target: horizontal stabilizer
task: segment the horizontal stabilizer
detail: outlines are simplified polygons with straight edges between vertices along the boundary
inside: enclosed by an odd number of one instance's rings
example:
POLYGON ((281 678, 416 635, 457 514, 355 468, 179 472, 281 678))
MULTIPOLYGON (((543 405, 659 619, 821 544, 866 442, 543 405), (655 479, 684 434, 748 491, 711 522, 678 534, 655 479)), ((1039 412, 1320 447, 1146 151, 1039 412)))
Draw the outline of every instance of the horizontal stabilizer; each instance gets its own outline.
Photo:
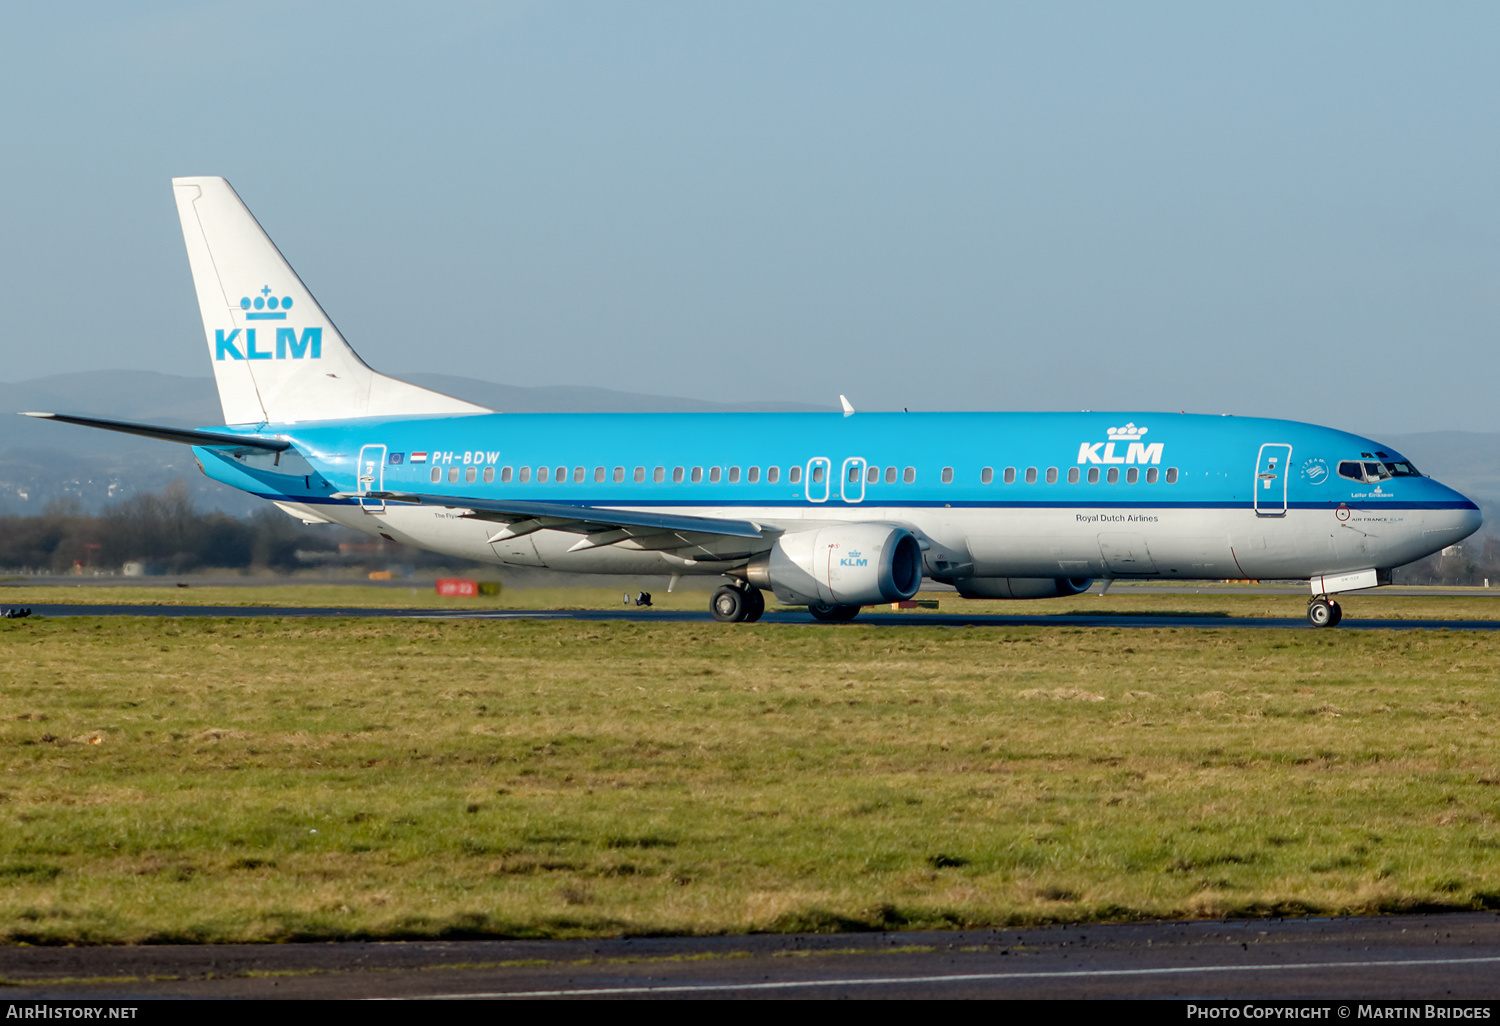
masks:
POLYGON ((281 452, 291 448, 291 443, 285 440, 188 429, 182 429, 44 412, 25 412, 20 415, 97 428, 197 446, 216 447, 230 447, 244 450, 281 452))
POLYGON ((519 521, 543 518, 564 522, 545 524, 551 528, 580 530, 597 526, 649 527, 662 531, 684 531, 743 538, 763 538, 767 531, 756 524, 746 521, 544 502, 494 500, 470 497, 383 491, 358 493, 337 493, 332 498, 381 500, 387 502, 442 506, 492 514, 494 519, 519 521))

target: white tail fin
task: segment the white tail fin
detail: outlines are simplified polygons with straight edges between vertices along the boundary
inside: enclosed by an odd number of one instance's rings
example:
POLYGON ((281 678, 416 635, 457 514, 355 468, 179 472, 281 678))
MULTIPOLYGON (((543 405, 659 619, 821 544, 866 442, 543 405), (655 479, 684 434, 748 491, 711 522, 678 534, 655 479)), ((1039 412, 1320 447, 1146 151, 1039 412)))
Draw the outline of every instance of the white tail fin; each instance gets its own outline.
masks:
POLYGON ((488 409, 379 374, 360 360, 226 180, 216 177, 173 178, 174 191, 226 425, 402 415, 485 413, 488 409))

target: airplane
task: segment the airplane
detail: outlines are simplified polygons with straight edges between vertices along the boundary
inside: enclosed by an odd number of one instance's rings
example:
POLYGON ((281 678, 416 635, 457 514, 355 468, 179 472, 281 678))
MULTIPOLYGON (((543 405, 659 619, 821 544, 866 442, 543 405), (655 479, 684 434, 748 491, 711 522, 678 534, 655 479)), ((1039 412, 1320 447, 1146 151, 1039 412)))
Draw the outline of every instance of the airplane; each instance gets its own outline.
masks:
POLYGON ((482 562, 594 574, 708 576, 725 580, 709 600, 712 617, 723 622, 755 622, 765 610, 765 591, 823 621, 850 621, 864 606, 912 600, 925 578, 951 585, 964 598, 1035 599, 1082 594, 1094 580, 1299 579, 1309 582, 1308 619, 1314 627, 1336 626, 1343 616, 1335 595, 1389 584, 1392 569, 1455 544, 1481 527, 1480 509, 1466 497, 1423 475, 1395 449, 1359 435, 1287 420, 1165 413, 859 413, 841 396, 842 411, 825 413, 505 414, 380 374, 362 362, 228 182, 219 177, 184 177, 172 183, 225 424, 193 431, 52 412, 26 415, 189 444, 206 476, 263 498, 306 523, 336 523, 385 539, 482 562))

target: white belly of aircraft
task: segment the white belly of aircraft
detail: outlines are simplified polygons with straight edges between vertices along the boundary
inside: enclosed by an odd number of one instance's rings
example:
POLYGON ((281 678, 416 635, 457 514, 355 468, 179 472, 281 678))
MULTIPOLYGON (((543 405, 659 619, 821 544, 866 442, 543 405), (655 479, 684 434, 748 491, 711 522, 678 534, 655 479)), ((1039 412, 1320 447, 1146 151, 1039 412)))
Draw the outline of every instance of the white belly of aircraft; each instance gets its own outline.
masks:
MULTIPOLYGON (((1294 578, 1409 562, 1468 533, 1464 518, 1449 511, 1357 511, 1341 522, 1333 510, 1290 510, 1282 517, 1260 517, 1244 509, 1150 509, 1136 512, 1082 508, 976 508, 822 507, 792 510, 780 507, 734 509, 735 517, 796 530, 814 522, 878 522, 905 525, 930 543, 925 557, 928 576, 1213 579, 1234 578, 1294 578)), ((549 529, 490 543, 498 525, 447 509, 389 504, 383 512, 368 513, 354 506, 323 507, 320 511, 348 526, 407 544, 474 561, 584 573, 641 575, 679 573, 717 574, 735 560, 686 559, 672 553, 608 546, 572 552, 581 535, 549 529)), ((670 512, 711 517, 724 511, 713 507, 673 507, 670 512)))

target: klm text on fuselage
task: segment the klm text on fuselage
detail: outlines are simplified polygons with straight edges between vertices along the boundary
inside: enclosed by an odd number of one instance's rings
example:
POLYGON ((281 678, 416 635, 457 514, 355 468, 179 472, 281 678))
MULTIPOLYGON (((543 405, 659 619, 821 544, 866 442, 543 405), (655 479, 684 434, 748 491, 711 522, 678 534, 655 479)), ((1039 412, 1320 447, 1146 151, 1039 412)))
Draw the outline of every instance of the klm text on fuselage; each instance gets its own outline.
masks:
POLYGON ((1129 442, 1125 455, 1117 455, 1115 451, 1115 441, 1095 443, 1081 442, 1077 460, 1077 464, 1160 464, 1165 443, 1153 443, 1129 442))

